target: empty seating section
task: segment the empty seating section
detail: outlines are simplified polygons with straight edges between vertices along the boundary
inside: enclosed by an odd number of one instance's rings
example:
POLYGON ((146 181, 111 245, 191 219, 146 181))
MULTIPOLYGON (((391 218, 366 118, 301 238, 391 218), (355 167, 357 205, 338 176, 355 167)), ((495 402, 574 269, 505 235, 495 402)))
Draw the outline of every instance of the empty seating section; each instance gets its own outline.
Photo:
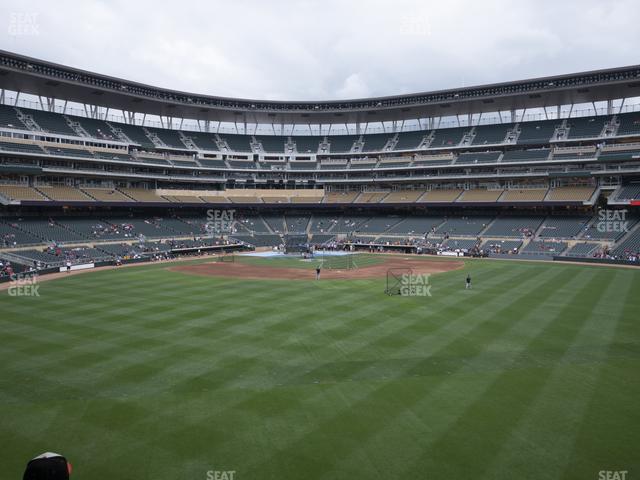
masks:
POLYGON ((356 199, 360 192, 328 192, 324 198, 323 203, 352 203, 356 199))
POLYGON ((477 246, 479 242, 475 239, 448 239, 442 242, 442 246, 450 250, 469 250, 477 246))
POLYGON ((0 104, 0 127, 18 129, 23 130, 27 130, 27 128, 18 117, 17 112, 15 108, 7 105, 0 104))
POLYGON ((391 227, 386 233, 389 235, 401 235, 422 237, 435 229, 439 225, 443 223, 444 219, 443 217, 420 216, 409 216, 404 220, 391 227))
POLYGON ((330 144, 330 153, 350 152, 356 140, 358 140, 359 136, 347 135, 342 135, 336 136, 327 137, 330 144))
POLYGON ((550 238, 575 238, 583 231, 590 220, 590 217, 549 217, 544 222, 538 234, 539 237, 550 238))
POLYGON ((265 224, 261 216, 255 215, 253 216, 245 216, 237 218, 236 225, 238 225, 238 231, 240 232, 246 230, 247 232, 264 233, 266 234, 271 232, 265 224))
POLYGON ((503 124, 499 125, 483 125, 475 127, 475 135, 472 144, 475 145, 496 144, 503 143, 509 130, 513 129, 514 125, 512 124, 503 124))
POLYGON ((90 137, 103 140, 120 141, 120 139, 115 135, 107 122, 102 120, 73 116, 67 117, 73 122, 78 123, 83 130, 87 132, 90 137))
POLYGON ((155 134, 160 141, 164 143, 167 147, 179 149, 186 149, 185 143, 184 145, 177 130, 168 129, 160 128, 155 128, 147 127, 147 131, 151 134, 155 134))
POLYGON ((545 120, 547 121, 523 122, 519 124, 520 133, 517 139, 517 144, 524 144, 545 143, 549 142, 552 136, 554 135, 556 128, 560 121, 556 120, 545 120))
POLYGON ((44 150, 38 145, 26 143, 10 142, 0 141, 0 150, 16 152, 36 154, 43 154, 44 150))
POLYGON ((34 188, 27 186, 7 185, 0 185, 0 195, 1 195, 11 200, 40 201, 46 201, 49 200, 34 188))
POLYGON ((546 199, 548 201, 560 201, 564 202, 575 201, 580 201, 585 202, 589 200, 595 191, 595 187, 587 187, 578 186, 574 187, 559 187, 550 189, 546 199))
POLYGON ((313 161, 291 161, 289 164, 289 168, 292 170, 316 170, 318 165, 317 162, 313 161))
POLYGON ((430 144, 429 143, 429 148, 449 147, 453 147, 458 145, 461 141, 464 135, 470 128, 445 128, 443 129, 434 130, 435 134, 430 144))
POLYGON ((497 162, 501 155, 501 152, 471 152, 467 153, 463 153, 459 155, 454 164, 466 164, 489 163, 493 163, 497 162))
POLYGON ((160 196, 156 194, 154 190, 139 189, 131 188, 119 188, 126 196, 130 197, 134 200, 140 202, 167 202, 167 200, 160 196))
POLYGON ((150 156, 142 154, 139 154, 137 157, 138 161, 145 163, 157 165, 170 165, 169 161, 163 158, 158 158, 154 156, 150 156))
POLYGON ((351 233, 359 231, 359 226, 370 218, 369 216, 355 215, 345 216, 340 217, 336 223, 330 233, 351 233))
POLYGON ((311 239, 311 243, 315 245, 322 245, 330 242, 335 240, 335 236, 334 235, 326 234, 313 234, 311 239))
POLYGON ((387 196, 382 199, 382 203, 411 203, 415 202, 425 193, 424 190, 400 190, 396 191, 390 192, 387 196))
POLYGON ((212 151, 219 151, 216 141, 214 133, 207 133, 193 132, 187 131, 189 132, 184 132, 185 136, 191 139, 192 141, 199 150, 212 151))
POLYGON ((499 202, 542 202, 547 194, 547 189, 527 189, 519 190, 506 190, 502 196, 500 197, 499 202))
POLYGON ((231 203, 246 204, 262 203, 262 199, 255 195, 251 196, 249 196, 245 195, 239 196, 228 195, 227 199, 229 199, 231 203))
POLYGON ((179 160, 171 159, 170 162, 175 166, 185 167, 196 168, 198 167, 198 165, 195 161, 191 160, 179 160))
POLYGON ((419 202, 442 202, 446 203, 453 202, 462 194, 463 190, 457 189, 439 189, 437 190, 431 190, 426 192, 419 200, 419 202))
POLYGON ((564 251, 565 251, 568 245, 566 242, 542 241, 530 241, 520 252, 524 254, 542 256, 556 256, 560 255, 564 251))
POLYGON ((50 154, 62 156, 78 157, 89 158, 94 158, 94 155, 89 151, 84 149, 76 148, 52 147, 47 147, 46 149, 50 154))
POLYGON ((632 231, 638 221, 637 217, 629 215, 627 211, 623 212, 611 212, 609 219, 606 214, 597 214, 594 221, 586 227, 581 237, 582 239, 591 240, 599 240, 611 242, 619 241, 626 233, 632 231))
POLYGON ((322 161, 320 165, 320 169, 323 170, 345 169, 346 169, 348 165, 346 161, 339 161, 341 162, 331 161, 326 162, 322 161))
POLYGON ((568 138, 588 138, 599 137, 604 129, 605 123, 609 121, 611 117, 594 117, 572 118, 567 119, 567 125, 569 128, 568 138))
POLYGON ((632 200, 640 198, 640 183, 638 184, 631 184, 622 186, 617 192, 615 198, 618 200, 632 200))
POLYGON ((446 234, 450 236, 478 236, 486 227, 490 223, 493 218, 481 216, 479 217, 471 217, 449 218, 436 229, 436 234, 446 234))
POLYGON ((497 217, 489 227, 482 235, 486 237, 510 237, 517 238, 533 236, 544 220, 544 216, 506 216, 502 217, 497 217))
POLYGON ((640 159, 640 150, 636 149, 637 150, 617 151, 602 151, 598 157, 599 162, 612 161, 626 160, 635 159, 640 159))
POLYGON ((231 237, 249 245, 252 245, 256 247, 272 247, 282 245, 283 243, 282 239, 279 235, 267 234, 249 235, 235 234, 231 237))
POLYGON ((38 186, 37 189, 48 198, 55 201, 70 201, 91 202, 95 200, 77 188, 65 186, 38 186))
POLYGON ((403 219, 401 217, 393 216, 378 216, 376 217, 368 218, 357 227, 357 232, 362 233, 383 233, 393 226, 401 221, 403 219))
POLYGON ((390 192, 363 192, 355 199, 355 203, 378 203, 384 199, 390 192))
POLYGON ((224 135, 218 135, 226 142, 231 152, 250 152, 252 151, 250 143, 251 141, 251 136, 246 135, 232 134, 226 134, 224 135))
POLYGON ((631 255, 637 256, 640 255, 640 228, 630 233, 628 237, 625 238, 619 246, 614 249, 613 254, 625 257, 631 255))
POLYGON ((481 245, 481 249, 493 253, 512 253, 520 248, 523 242, 520 240, 487 240, 481 245))
POLYGON ((27 109, 20 109, 23 114, 30 116, 41 129, 46 132, 65 135, 77 136, 77 134, 68 124, 64 116, 56 113, 39 110, 27 109))
POLYGON ((134 143, 138 144, 144 148, 148 148, 152 149, 156 147, 151 140, 147 136, 144 131, 142 127, 138 126, 121 123, 113 123, 111 124, 115 129, 120 131, 134 143))
POLYGON ((313 215, 310 221, 310 225, 309 229, 311 233, 326 233, 330 231, 337 224, 339 220, 339 214, 313 214, 313 215))
POLYGON ((275 233, 284 233, 284 218, 282 215, 266 214, 261 214, 262 218, 267 226, 275 233))
POLYGON ((630 135, 636 135, 640 134, 640 112, 635 112, 633 113, 621 114, 617 116, 619 122, 619 126, 616 134, 619 136, 630 135))
POLYGON ((156 221, 153 219, 146 219, 121 217, 121 218, 108 219, 108 223, 125 232, 125 236, 137 238, 141 235, 151 238, 167 238, 177 236, 176 232, 162 225, 162 221, 156 221))
POLYGON ((130 155, 125 152, 112 152, 94 151, 94 155, 96 158, 112 160, 125 161, 129 162, 133 160, 130 155))
POLYGON ((262 195, 262 201, 265 203, 289 203, 289 197, 280 195, 281 196, 273 195, 274 196, 266 195, 262 195))
POLYGON ((297 152, 302 154, 307 153, 315 154, 318 150, 321 137, 317 136, 294 136, 290 138, 295 144, 297 152))
POLYGON ((225 161, 224 160, 210 159, 198 159, 198 163, 200 163, 203 167, 212 168, 222 169, 226 169, 228 168, 225 161))
POLYGON ((256 140, 261 143, 264 152, 271 153, 284 153, 285 143, 287 137, 279 136, 255 136, 256 140))
POLYGON ((38 244, 43 242, 43 240, 35 235, 25 230, 20 227, 20 221, 15 219, 7 219, 0 222, 0 246, 4 248, 9 247, 13 247, 23 245, 38 244))
POLYGON ((367 152, 376 152, 382 151, 392 135, 382 133, 384 134, 371 134, 363 136, 364 144, 362 151, 367 152))
POLYGON ((462 193, 455 202, 496 202, 500 196, 503 192, 503 190, 494 190, 477 189, 473 190, 467 190, 462 193))
POLYGON ((422 142, 424 138, 428 132, 424 131, 416 131, 412 132, 402 132, 398 134, 397 142, 393 148, 393 150, 410 150, 417 149, 422 142))
POLYGON ((366 161, 352 161, 350 165, 351 170, 352 169, 374 169, 377 163, 377 160, 373 159, 370 159, 366 161))
POLYGON ((41 243, 50 243, 79 242, 86 241, 86 237, 74 231, 70 230, 51 220, 50 221, 36 220, 23 220, 19 219, 14 222, 20 229, 29 233, 41 239, 41 243))
POLYGON ((519 162, 540 161, 549 159, 550 149, 532 149, 534 150, 514 151, 509 151, 505 152, 501 161, 502 163, 509 162, 519 162))
POLYGON ((251 161, 233 160, 229 160, 227 161, 230 167, 236 169, 254 169, 257 167, 256 166, 255 162, 251 161))
POLYGON ((577 243, 566 252, 566 256, 583 257, 590 257, 600 249, 600 245, 596 243, 589 243, 586 242, 582 243, 577 243))
POLYGON ((285 214, 285 221, 288 233, 306 233, 306 230, 309 223, 310 217, 303 215, 291 215, 285 214))

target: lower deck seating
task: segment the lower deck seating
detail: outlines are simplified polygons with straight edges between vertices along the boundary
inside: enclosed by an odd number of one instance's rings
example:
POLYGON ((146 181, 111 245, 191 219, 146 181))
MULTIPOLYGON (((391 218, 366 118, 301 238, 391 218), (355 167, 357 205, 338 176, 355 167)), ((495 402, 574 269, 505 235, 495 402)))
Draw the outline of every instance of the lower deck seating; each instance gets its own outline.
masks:
POLYGON ((549 217, 544 222, 538 234, 541 238, 575 238, 583 231, 590 220, 590 217, 549 217))
POLYGON ((596 243, 589 243, 585 242, 583 243, 577 243, 566 252, 566 256, 583 257, 589 257, 591 256, 600 249, 600 245, 596 243))
POLYGON ((478 236, 487 226, 491 222, 492 218, 483 216, 475 217, 471 217, 449 218, 441 225, 436 230, 436 234, 445 234, 451 236, 478 236))
POLYGON ((566 249, 568 244, 566 242, 544 241, 532 241, 521 250, 521 254, 539 255, 550 256, 557 256, 561 254, 566 249))
POLYGON ((263 246, 271 247, 278 246, 283 244, 282 238, 278 235, 268 234, 246 235, 239 234, 234 234, 232 238, 246 244, 252 245, 256 247, 265 247, 263 246))

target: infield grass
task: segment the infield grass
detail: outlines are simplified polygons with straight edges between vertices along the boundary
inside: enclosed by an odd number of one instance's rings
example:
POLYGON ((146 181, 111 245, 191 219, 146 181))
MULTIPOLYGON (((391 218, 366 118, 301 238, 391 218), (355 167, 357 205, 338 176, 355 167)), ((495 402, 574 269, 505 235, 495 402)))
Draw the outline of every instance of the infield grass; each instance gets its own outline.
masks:
POLYGON ((74 465, 74 479, 207 479, 207 471, 235 470, 235 479, 598 479, 600 470, 627 470, 629 480, 640 476, 640 323, 640 270, 493 261, 469 261, 463 270, 431 276, 431 297, 389 297, 383 294, 385 280, 257 281, 192 276, 153 265, 83 274, 40 284, 39 297, 11 297, 0 291, 0 433, 3 479, 20 478, 27 460, 45 451, 63 452, 74 465), (464 277, 471 272, 474 290, 464 291, 464 277))

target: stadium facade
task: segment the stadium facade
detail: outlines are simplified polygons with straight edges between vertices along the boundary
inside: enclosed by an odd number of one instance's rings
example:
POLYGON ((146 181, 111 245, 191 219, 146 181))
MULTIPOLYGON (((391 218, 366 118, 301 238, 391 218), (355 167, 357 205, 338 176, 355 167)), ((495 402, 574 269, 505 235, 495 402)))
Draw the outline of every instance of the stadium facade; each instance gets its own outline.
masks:
POLYGON ((139 245, 141 236, 155 244, 152 251, 202 247, 233 240, 257 247, 281 244, 284 236, 306 234, 312 244, 347 243, 362 248, 403 248, 518 255, 530 258, 574 257, 637 260, 640 243, 640 226, 635 206, 640 200, 640 113, 630 99, 640 96, 640 66, 634 66, 407 95, 340 101, 266 101, 214 97, 159 88, 0 51, 0 236, 3 261, 26 266, 37 260, 53 266, 69 257, 101 259, 150 251, 139 245), (207 209, 235 210, 234 223, 222 238, 207 238, 207 209))

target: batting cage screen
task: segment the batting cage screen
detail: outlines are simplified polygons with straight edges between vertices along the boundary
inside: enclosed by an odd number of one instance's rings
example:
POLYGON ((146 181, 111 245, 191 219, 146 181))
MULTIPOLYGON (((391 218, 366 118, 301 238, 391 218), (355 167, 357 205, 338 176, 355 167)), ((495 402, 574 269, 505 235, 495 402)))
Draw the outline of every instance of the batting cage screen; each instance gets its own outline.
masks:
POLYGON ((284 235, 284 251, 286 254, 297 253, 308 253, 310 249, 308 241, 308 237, 305 233, 304 235, 284 235))
POLYGON ((231 262, 231 263, 235 262, 235 255, 232 253, 223 253, 217 257, 217 261, 220 262, 231 262))
POLYGON ((387 270, 386 280, 386 284, 385 293, 388 295, 403 295, 403 287, 405 287, 408 279, 409 279, 409 283, 413 272, 411 268, 395 268, 387 270))

